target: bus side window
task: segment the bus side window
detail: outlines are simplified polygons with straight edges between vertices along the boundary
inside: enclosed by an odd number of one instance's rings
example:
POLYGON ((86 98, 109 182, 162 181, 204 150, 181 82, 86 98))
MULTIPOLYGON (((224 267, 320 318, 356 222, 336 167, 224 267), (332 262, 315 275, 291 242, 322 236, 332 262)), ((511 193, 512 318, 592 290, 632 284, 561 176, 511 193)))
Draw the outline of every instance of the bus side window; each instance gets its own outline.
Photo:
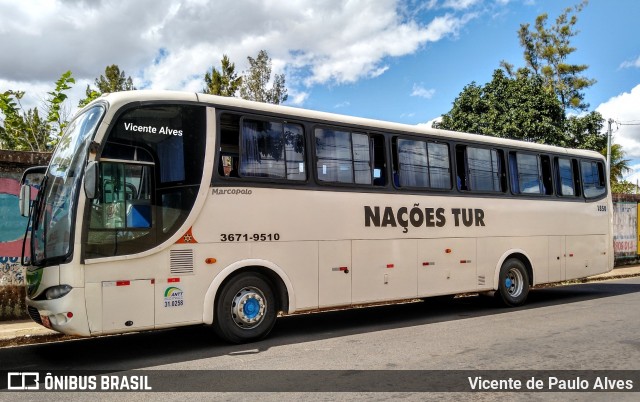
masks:
POLYGON ((219 122, 220 128, 220 157, 218 161, 218 172, 219 176, 230 177, 239 177, 237 174, 237 160, 239 156, 240 128, 240 115, 225 113, 220 116, 219 122), (236 176, 230 176, 234 166, 234 161, 236 168, 236 176))
POLYGON ((371 165, 373 168, 373 186, 386 186, 387 175, 386 170, 385 138, 381 135, 374 134, 370 136, 371 165))
POLYGON ((594 198, 602 195, 606 193, 606 180, 604 170, 604 165, 600 162, 582 160, 581 163, 581 169, 583 184, 583 191, 586 198, 594 198))
POLYGON ((471 191, 492 192, 504 192, 505 188, 503 155, 503 151, 495 149, 472 147, 465 147, 465 151, 468 180, 467 185, 471 191))
POLYGON ((559 196, 567 197, 571 197, 576 196, 574 174, 573 169, 573 165, 571 160, 566 158, 561 158, 555 157, 556 173, 556 183, 557 187, 556 191, 559 196))
POLYGON ((465 153, 466 146, 458 145, 456 148, 456 176, 457 186, 458 190, 464 191, 468 191, 467 172, 465 153))
POLYGON ((553 194, 551 171, 549 157, 526 153, 518 152, 509 152, 510 175, 513 194, 530 194, 549 195, 553 194))
POLYGON ((540 155, 541 171, 542 176, 543 194, 546 195, 554 195, 551 161, 550 157, 547 155, 540 155))

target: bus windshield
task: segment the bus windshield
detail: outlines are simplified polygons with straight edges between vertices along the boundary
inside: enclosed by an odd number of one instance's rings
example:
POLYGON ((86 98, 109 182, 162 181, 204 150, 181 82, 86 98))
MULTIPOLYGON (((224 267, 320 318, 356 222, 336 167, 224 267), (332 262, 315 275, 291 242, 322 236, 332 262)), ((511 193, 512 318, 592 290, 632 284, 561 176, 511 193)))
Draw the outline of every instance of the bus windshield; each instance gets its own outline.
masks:
POLYGON ((31 247, 32 265, 41 266, 63 262, 72 255, 72 238, 74 230, 76 205, 89 145, 100 120, 104 113, 104 108, 96 105, 79 116, 70 123, 60 140, 53 154, 46 174, 42 184, 33 214, 33 230, 31 239, 31 247))

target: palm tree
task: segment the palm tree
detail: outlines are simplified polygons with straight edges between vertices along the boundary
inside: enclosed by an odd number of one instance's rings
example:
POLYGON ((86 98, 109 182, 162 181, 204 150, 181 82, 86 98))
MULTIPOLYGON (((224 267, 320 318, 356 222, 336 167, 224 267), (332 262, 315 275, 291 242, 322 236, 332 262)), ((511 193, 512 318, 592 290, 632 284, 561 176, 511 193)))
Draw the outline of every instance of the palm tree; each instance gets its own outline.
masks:
MULTIPOLYGON (((616 183, 623 180, 623 174, 631 170, 629 166, 630 159, 624 159, 625 153, 621 145, 619 144, 611 144, 610 175, 610 179, 611 183, 616 183)), ((600 152, 606 157, 607 153, 606 148, 600 152)))

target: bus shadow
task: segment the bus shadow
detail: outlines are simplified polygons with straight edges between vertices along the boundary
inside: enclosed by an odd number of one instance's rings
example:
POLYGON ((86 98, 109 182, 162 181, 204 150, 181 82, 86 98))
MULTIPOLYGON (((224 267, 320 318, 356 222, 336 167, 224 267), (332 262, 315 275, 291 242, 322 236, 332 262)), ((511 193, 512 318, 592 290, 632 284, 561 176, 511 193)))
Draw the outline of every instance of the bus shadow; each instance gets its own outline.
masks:
MULTIPOLYGON (((44 370, 94 370, 121 371, 186 362, 223 356, 234 356, 260 353, 274 347, 289 345, 357 334, 493 315, 599 299, 640 292, 640 284, 601 282, 531 290, 526 306, 517 308, 500 308, 493 298, 480 296, 460 297, 448 300, 436 299, 418 302, 281 317, 270 335, 266 340, 243 345, 230 345, 216 338, 211 328, 204 326, 185 327, 141 333, 80 339, 63 342, 32 345, 0 349, 0 369, 13 371, 44 370)), ((228 369, 233 367, 222 366, 217 368, 228 369)))

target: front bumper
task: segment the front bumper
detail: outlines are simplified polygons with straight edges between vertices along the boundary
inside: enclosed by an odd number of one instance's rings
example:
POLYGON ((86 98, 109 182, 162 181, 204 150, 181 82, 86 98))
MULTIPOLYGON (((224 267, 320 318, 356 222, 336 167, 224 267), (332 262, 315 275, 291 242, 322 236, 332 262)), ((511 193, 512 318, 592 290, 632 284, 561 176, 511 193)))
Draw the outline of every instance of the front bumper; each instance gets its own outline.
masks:
POLYGON ((49 300, 32 300, 27 297, 26 302, 29 315, 35 322, 59 332, 70 335, 89 336, 90 334, 87 317, 84 288, 73 288, 69 293, 59 299, 49 300))

